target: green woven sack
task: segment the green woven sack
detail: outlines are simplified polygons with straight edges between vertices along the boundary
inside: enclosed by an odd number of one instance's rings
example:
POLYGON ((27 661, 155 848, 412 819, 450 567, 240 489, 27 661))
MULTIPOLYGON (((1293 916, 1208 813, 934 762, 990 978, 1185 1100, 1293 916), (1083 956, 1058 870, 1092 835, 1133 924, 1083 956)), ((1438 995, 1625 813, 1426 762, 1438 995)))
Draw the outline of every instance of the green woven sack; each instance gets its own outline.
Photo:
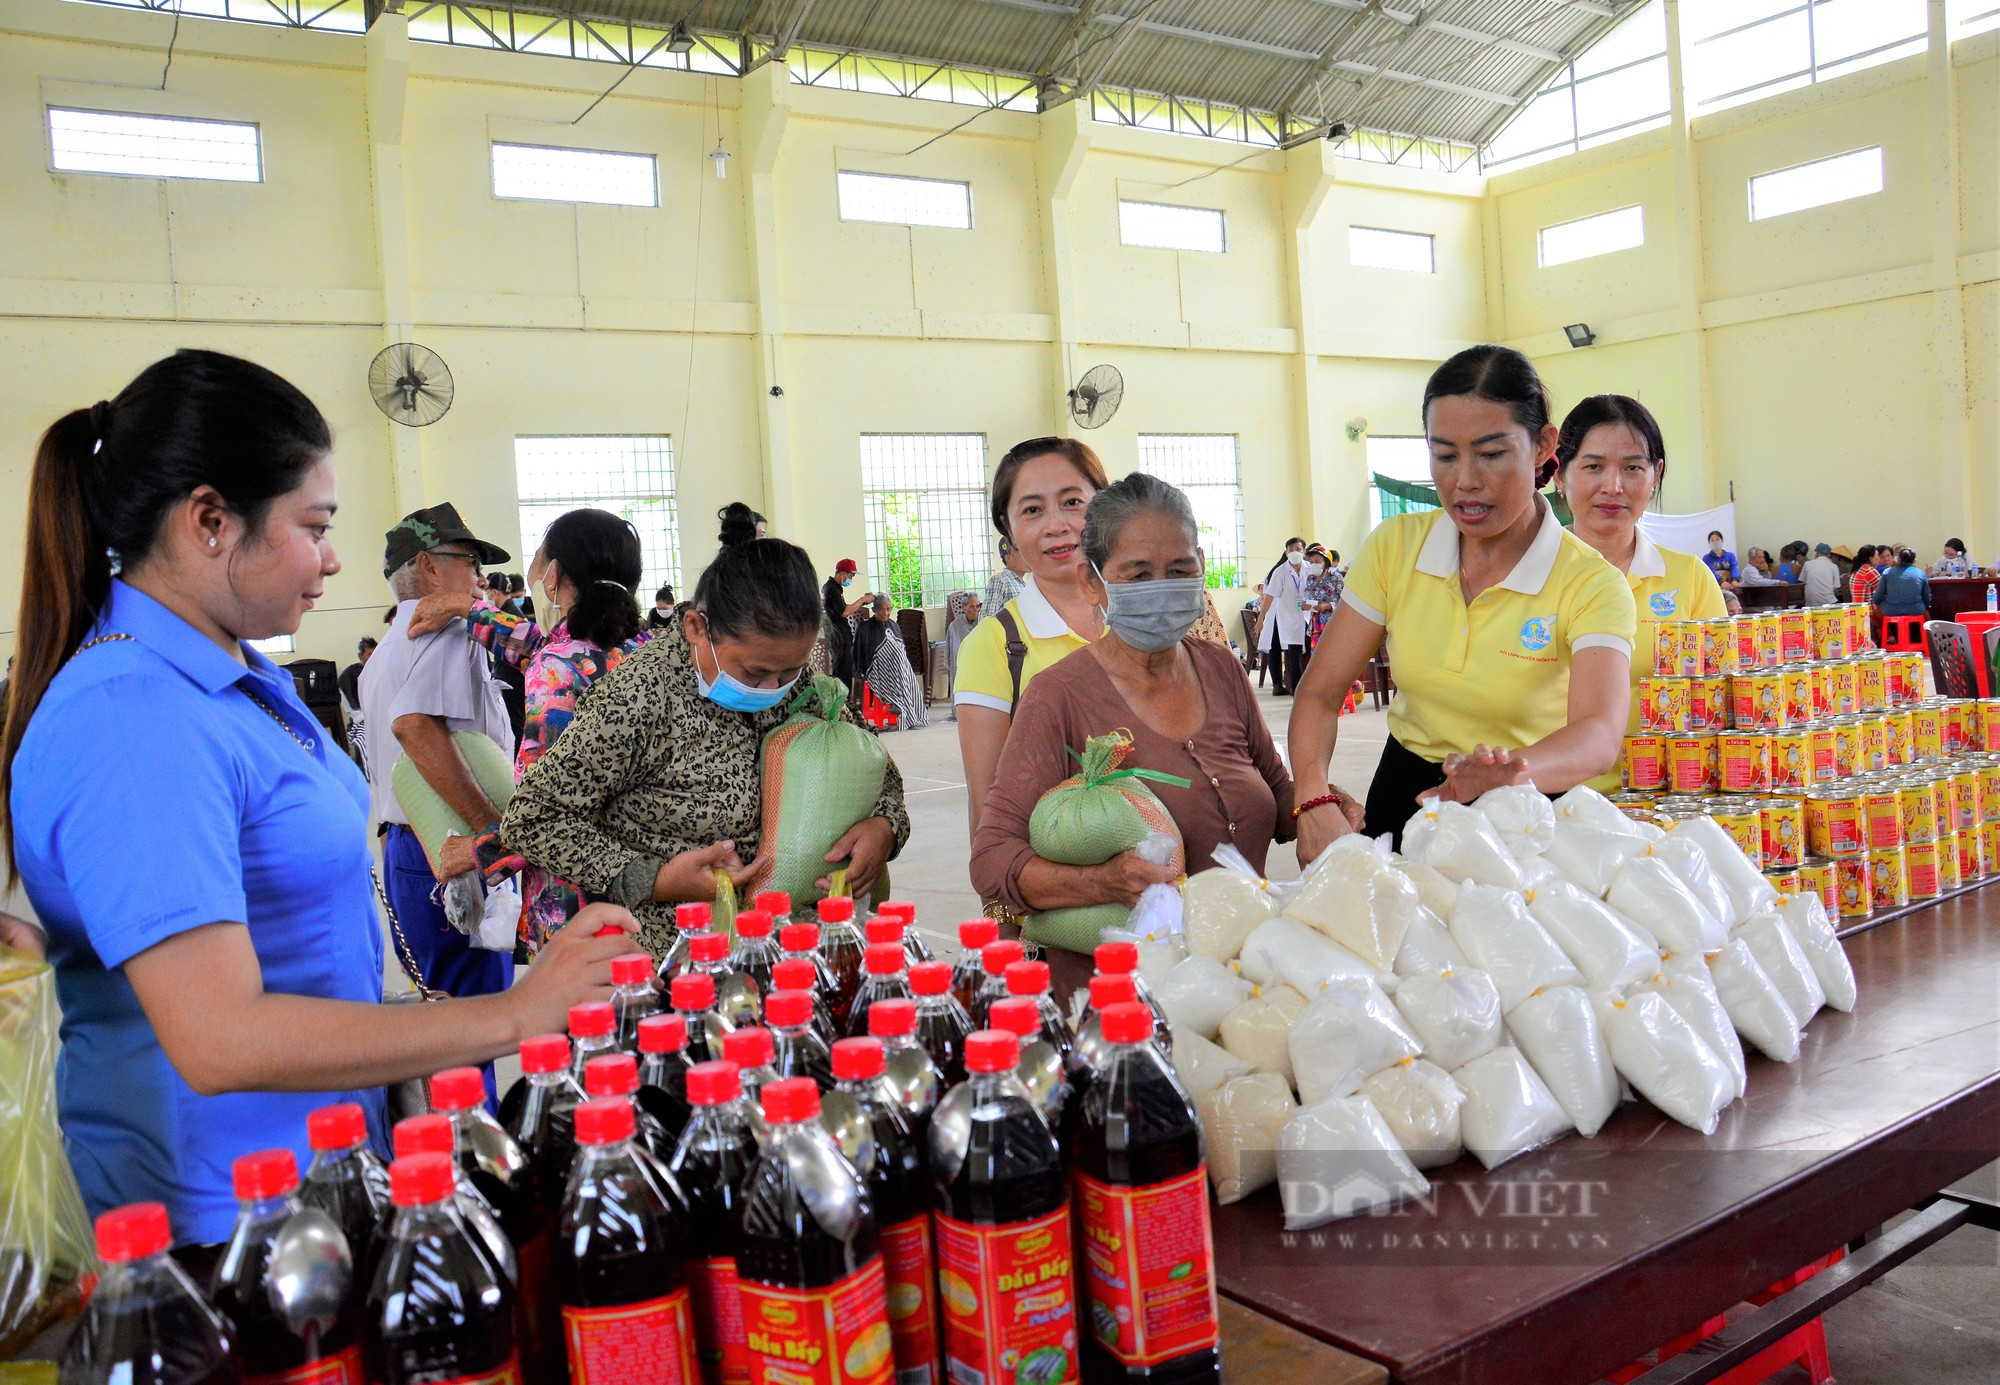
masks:
MULTIPOLYGON (((397 800, 433 866, 448 835, 471 836, 492 824, 467 824, 429 785, 407 753, 398 758, 391 769, 392 787, 397 800)), ((504 813, 516 789, 512 760, 488 736, 470 731, 452 732, 452 738, 475 780, 497 809, 504 813)))
POLYGON ((803 687, 787 707, 788 715, 762 742, 762 849, 774 853, 769 871, 742 887, 744 896, 763 890, 786 890, 798 903, 819 898, 815 883, 830 872, 825 856, 837 840, 874 813, 886 780, 889 756, 875 736, 842 716, 848 688, 837 679, 819 676, 803 687))
MULTIPOLYGON (((1185 851, 1177 825, 1144 779, 1187 787, 1188 780, 1152 770, 1121 767, 1133 747, 1129 733, 1116 732, 1088 739, 1081 755, 1070 751, 1082 768, 1042 796, 1029 818, 1029 841, 1038 856, 1059 864, 1086 866, 1101 864, 1157 835, 1170 836, 1175 844, 1170 864, 1184 874, 1185 851)), ((1104 929, 1124 926, 1130 912, 1123 904, 1111 903, 1045 911, 1025 920, 1023 936, 1036 943, 1086 954, 1094 949, 1104 929)))

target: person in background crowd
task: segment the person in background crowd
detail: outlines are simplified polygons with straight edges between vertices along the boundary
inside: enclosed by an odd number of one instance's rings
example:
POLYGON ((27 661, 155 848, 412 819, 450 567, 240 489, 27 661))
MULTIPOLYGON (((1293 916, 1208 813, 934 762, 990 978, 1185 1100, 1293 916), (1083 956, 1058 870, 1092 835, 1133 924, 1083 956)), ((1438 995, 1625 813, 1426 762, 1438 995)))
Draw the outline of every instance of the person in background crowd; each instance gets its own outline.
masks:
POLYGON ((850 601, 847 597, 859 571, 854 559, 842 559, 836 564, 834 573, 823 585, 821 591, 824 620, 823 634, 829 647, 832 676, 853 688, 857 684, 858 670, 855 655, 855 617, 870 604, 870 595, 864 594, 850 601))
POLYGON ((486 574, 484 580, 485 593, 487 601, 497 608, 505 608, 511 598, 511 588, 507 574, 496 570, 486 574))
POLYGON ((1466 349, 1443 363, 1428 380, 1421 412, 1442 509, 1390 518, 1372 532, 1350 570, 1340 606, 1305 677, 1291 720, 1291 763, 1299 797, 1299 857, 1304 862, 1353 829, 1341 796, 1327 782, 1341 702, 1376 650, 1392 641, 1398 690, 1388 712, 1390 735, 1369 791, 1363 831, 1399 838, 1422 796, 1469 803, 1494 786, 1527 783, 1554 795, 1613 769, 1625 729, 1636 615, 1629 582, 1583 540, 1563 529, 1540 489, 1555 471, 1559 429, 1550 418, 1546 388, 1525 355, 1489 343, 1466 349))
POLYGON ((1880 579, 1881 571, 1876 562, 1877 548, 1874 544, 1863 544, 1856 554, 1854 568, 1849 580, 1850 600, 1861 603, 1869 603, 1880 579))
POLYGON ((1977 565, 1968 561, 1964 542, 1956 537, 1945 541, 1941 557, 1930 567, 1929 576, 1936 578, 1952 578, 1973 575, 1977 570, 1977 565))
POLYGON ((532 619, 535 615, 535 605, 526 580, 522 574, 516 573, 509 576, 511 608, 515 614, 532 619))
MULTIPOLYGON (((1182 490, 1136 471, 1098 493, 1089 505, 1083 532, 1087 580, 1106 615, 1107 635, 1050 667, 1026 691, 974 842, 970 876, 983 901, 999 901, 1011 914, 1108 903, 1133 904, 1147 887, 1173 878, 1175 868, 1151 864, 1131 849, 1097 866, 1063 865, 1038 856, 1029 842, 1028 821, 1042 795, 1076 771, 1071 754, 1093 736, 1129 730, 1134 742, 1125 766, 1178 776, 1187 784, 1149 783, 1182 832, 1189 874, 1207 868, 1217 847, 1234 844, 1260 872, 1273 842, 1292 839, 1292 785, 1249 684, 1229 651, 1190 633, 1205 607, 1204 564, 1193 510, 1182 490)), ((1097 939, 1038 934, 1034 918, 1023 927, 1029 939, 1088 952, 1097 939)))
POLYGON ((998 465, 989 493, 992 524, 1027 569, 1020 594, 999 608, 987 601, 986 617, 961 645, 959 676, 954 689, 961 757, 966 776, 970 827, 975 834, 1021 692, 1044 669, 1102 635, 1102 611, 1084 582, 1087 573, 1080 540, 1087 503, 1108 483, 1098 455, 1081 440, 1051 436, 1027 440, 1010 449, 998 465))
POLYGON ((1701 560, 1714 575, 1719 585, 1726 591, 1739 580, 1739 565, 1736 555, 1725 547, 1723 534, 1718 530, 1711 530, 1707 537, 1708 550, 1701 556, 1701 560))
POLYGON ((1305 553, 1305 599, 1307 603, 1306 639, 1308 651, 1316 647, 1324 628, 1338 602, 1345 581, 1336 568, 1337 557, 1317 542, 1308 546, 1305 553))
MULTIPOLYGON (((675 938, 674 905, 716 899, 720 869, 741 889, 769 865, 771 845, 763 840, 761 744, 781 721, 823 621, 811 560, 801 548, 775 538, 722 548, 700 577, 691 607, 634 653, 580 705, 573 720, 522 781, 502 823, 501 842, 533 865, 593 896, 624 903, 639 920, 641 941, 656 958, 664 958, 675 938)), ((828 872, 844 864, 856 900, 865 898, 911 831, 900 774, 892 761, 874 812, 843 835, 825 856, 828 872)), ((859 708, 850 701, 841 715, 859 726, 859 708)), ((553 950, 578 929, 558 934, 553 950)))
MULTIPOLYGON (((1558 436, 1556 486, 1573 514, 1572 532, 1624 575, 1634 600, 1636 623, 1626 735, 1640 730, 1639 680, 1651 671, 1651 653, 1659 622, 1720 619, 1726 612, 1724 597, 1712 569, 1694 555, 1654 544, 1640 525, 1664 478, 1667 462, 1663 434, 1655 417, 1636 398, 1604 393, 1581 400, 1564 419, 1558 436)), ((1621 778, 1615 769, 1588 781, 1601 792, 1617 792, 1621 778)))
MULTIPOLYGON (((378 641, 373 637, 362 637, 357 644, 357 661, 341 671, 337 680, 347 727, 347 734, 350 753, 365 773, 366 763, 365 741, 366 723, 360 708, 359 680, 362 671, 377 647, 378 641)), ((0 716, 4 716, 4 707, 0 705, 0 716)))
POLYGON ((861 622, 856 635, 856 661, 858 673, 878 699, 889 704, 897 714, 899 729, 914 729, 928 725, 928 715, 906 642, 896 621, 893 603, 887 594, 877 594, 871 619, 861 622))
MULTIPOLYGON (((255 1150, 286 1146, 304 1163, 307 1113, 331 1102, 361 1103, 378 1153, 386 1149, 384 1085, 498 1057, 527 1035, 562 1028, 569 1005, 610 996, 609 962, 632 942, 586 929, 543 957, 506 996, 383 1007, 385 953, 371 878, 367 786, 296 695, 292 678, 248 642, 293 633, 341 565, 328 535, 338 498, 330 429, 312 401, 272 371, 221 353, 185 350, 151 365, 113 399, 64 415, 43 436, 31 471, 14 717, 0 742, 0 842, 44 928, 60 1004, 62 1049, 55 1091, 68 1154, 90 1215, 139 1200, 165 1203, 179 1247, 219 1248, 237 1220, 231 1162, 255 1150)), ((0 938, 39 951, 38 930, 0 918, 0 938)), ((598 905, 593 924, 631 930, 626 911, 598 905)), ((479 553, 464 550, 455 581, 477 586, 479 553)))
POLYGON ((663 584, 655 593, 653 607, 648 613, 647 622, 650 628, 657 629, 666 625, 675 615, 676 599, 673 587, 669 584, 663 584))
POLYGON ((729 503, 718 511, 719 532, 718 541, 723 548, 751 540, 765 537, 766 518, 741 501, 729 503))
POLYGON ((1257 646, 1272 673, 1274 696, 1290 696, 1303 674, 1308 610, 1305 569, 1305 541, 1297 536, 1287 540, 1281 558, 1267 573, 1262 589, 1257 646))
POLYGON ((1789 543, 1780 548, 1776 567, 1773 574, 1778 581, 1786 583, 1800 581, 1799 569, 1802 565, 1803 555, 1796 543, 1789 543))
POLYGON ((1815 546, 1812 557, 1804 562, 1801 568, 1801 579, 1805 586, 1805 604, 1809 606, 1833 605, 1837 599, 1841 574, 1839 566, 1832 556, 1832 545, 1822 542, 1815 546))
POLYGON ((1000 566, 990 575, 983 601, 983 609, 989 613, 997 612, 1021 594, 1028 569, 1025 558, 1004 535, 999 541, 1000 566))
POLYGON ((1923 569, 1916 565, 1917 556, 1912 548, 1904 547, 1897 552, 1895 564, 1882 574, 1872 596, 1873 605, 1885 616, 1928 616, 1931 594, 1929 579, 1923 569))
POLYGON ((1742 570, 1739 585, 1745 587, 1780 585, 1782 580, 1777 576, 1768 550, 1754 547, 1749 550, 1746 563, 1742 570))
MULTIPOLYGON (((947 670, 955 689, 957 680, 959 651, 964 639, 978 623, 984 611, 983 598, 977 592, 959 591, 951 594, 947 602, 946 656, 947 670)), ((956 721, 956 709, 954 705, 951 716, 956 721)))

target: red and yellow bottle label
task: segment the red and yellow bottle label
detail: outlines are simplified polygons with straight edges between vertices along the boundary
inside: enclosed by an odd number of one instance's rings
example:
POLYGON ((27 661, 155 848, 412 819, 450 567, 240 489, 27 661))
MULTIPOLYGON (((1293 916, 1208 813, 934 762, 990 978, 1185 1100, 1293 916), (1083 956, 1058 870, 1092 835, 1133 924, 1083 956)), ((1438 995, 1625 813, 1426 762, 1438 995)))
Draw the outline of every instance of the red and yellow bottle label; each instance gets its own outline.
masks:
POLYGON ((812 1289, 791 1289, 741 1277, 739 1288, 752 1385, 893 1385, 894 1371, 883 1262, 878 1255, 861 1269, 834 1284, 812 1289))
POLYGON ((1205 1167, 1163 1183, 1134 1187, 1111 1186, 1078 1172, 1076 1182, 1084 1242, 1083 1286, 1094 1336, 1125 1367, 1148 1367, 1218 1345, 1219 1323, 1205 1167))
POLYGON ((1067 1205, 1033 1221, 992 1226, 961 1223, 939 1212, 936 1216, 939 1293, 942 1306, 947 1377, 954 1380, 1031 1381, 1038 1385, 1061 1385, 1079 1379, 1070 1209, 1067 1205))
POLYGON ((736 1266, 732 1256, 690 1260, 688 1270, 692 1289, 701 1374, 706 1385, 750 1385, 750 1368, 736 1266))
POLYGON ((246 1385, 364 1385, 365 1379, 360 1348, 358 1344, 322 1360, 285 1371, 260 1375, 246 1375, 246 1385))
POLYGON ((684 1288, 662 1297, 638 1303, 603 1307, 562 1306, 563 1331, 571 1385, 694 1385, 697 1377, 690 1293, 684 1288))
POLYGON ((930 1221, 927 1214, 881 1229, 880 1238, 886 1281, 886 1299, 898 1385, 928 1385, 938 1379, 940 1343, 936 1319, 935 1288, 936 1277, 930 1221))
POLYGON ((517 1358, 510 1357, 507 1363, 497 1370, 491 1372, 452 1378, 436 1385, 522 1385, 522 1379, 517 1358))

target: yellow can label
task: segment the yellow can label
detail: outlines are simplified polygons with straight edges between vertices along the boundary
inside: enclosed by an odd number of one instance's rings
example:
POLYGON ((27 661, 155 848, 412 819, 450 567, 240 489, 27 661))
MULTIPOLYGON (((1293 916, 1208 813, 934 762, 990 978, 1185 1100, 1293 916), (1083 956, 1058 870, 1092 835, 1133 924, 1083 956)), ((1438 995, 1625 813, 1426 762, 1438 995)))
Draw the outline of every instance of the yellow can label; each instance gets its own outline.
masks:
POLYGON ((1730 730, 1718 734, 1720 789, 1724 792, 1769 792, 1774 782, 1774 737, 1767 733, 1730 730))
POLYGON ((1909 903, 1909 885, 1904 848, 1894 847, 1889 849, 1873 851, 1868 856, 1869 876, 1872 906, 1877 910, 1901 907, 1909 903))
POLYGON ((1764 868, 1796 867, 1803 858, 1805 846, 1805 824, 1803 803, 1796 800, 1782 799, 1766 799, 1758 805, 1761 827, 1764 868))
POLYGON ((1839 916, 1839 899, 1837 887, 1837 873, 1834 861, 1824 858, 1810 858, 1802 862, 1798 873, 1801 891, 1819 894, 1829 917, 1839 916))
POLYGON ((1854 711, 1880 711, 1886 706, 1887 698, 1886 694, 1887 672, 1885 657, 1880 652, 1862 655, 1854 663, 1857 704, 1854 711))
POLYGON ((1842 918, 1865 918, 1873 912, 1873 894, 1869 858, 1864 855, 1839 858, 1835 863, 1839 912, 1842 918))
POLYGON ((1786 663, 1812 658, 1812 641, 1810 621, 1807 611, 1802 608, 1788 608, 1779 612, 1781 657, 1786 663))
POLYGON ((1668 773, 1665 740, 1661 735, 1643 733, 1624 738, 1622 776, 1626 789, 1634 791, 1658 790, 1667 787, 1668 773))

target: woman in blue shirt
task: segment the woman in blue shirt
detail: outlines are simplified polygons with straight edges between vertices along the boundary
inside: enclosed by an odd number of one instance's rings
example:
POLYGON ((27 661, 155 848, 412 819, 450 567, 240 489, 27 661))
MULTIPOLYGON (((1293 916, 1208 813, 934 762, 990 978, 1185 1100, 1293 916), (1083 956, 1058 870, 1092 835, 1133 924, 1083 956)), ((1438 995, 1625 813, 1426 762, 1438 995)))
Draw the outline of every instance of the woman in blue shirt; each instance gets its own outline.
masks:
MULTIPOLYGON (((91 1212, 142 1199, 165 1202, 180 1245, 224 1241, 235 1217, 230 1164, 242 1153, 283 1144, 306 1160, 305 1116, 327 1102, 360 1101, 381 1143, 385 1084, 496 1058, 532 1034, 562 1028, 569 1004, 610 995, 609 960, 631 943, 572 928, 506 995, 383 1008, 383 940, 373 901, 365 784, 296 696, 291 678, 246 642, 294 632, 340 564, 327 535, 337 503, 330 430, 311 401, 271 371, 220 353, 183 351, 144 370, 115 400, 64 415, 43 437, 34 464, 11 710, 0 745, 0 840, 45 929, 63 1014, 57 1097, 70 1157, 91 1212)), ((625 911, 603 906, 599 922, 634 929, 625 911)))

